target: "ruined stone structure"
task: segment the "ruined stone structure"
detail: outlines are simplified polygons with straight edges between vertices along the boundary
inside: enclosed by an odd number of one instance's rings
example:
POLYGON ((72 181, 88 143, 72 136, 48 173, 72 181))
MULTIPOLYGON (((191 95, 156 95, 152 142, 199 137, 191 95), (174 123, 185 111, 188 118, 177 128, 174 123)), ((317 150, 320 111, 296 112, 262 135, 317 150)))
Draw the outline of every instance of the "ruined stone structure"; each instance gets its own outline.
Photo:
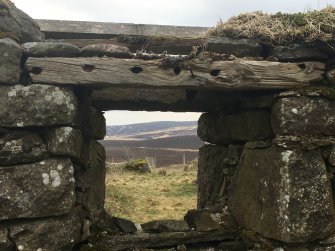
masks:
MULTIPOLYGON (((52 22, 39 21, 48 41, 43 43, 44 37, 36 23, 6 0, 0 4, 0 78, 0 251, 22 251, 119 250, 130 248, 146 248, 175 247, 179 250, 198 250, 203 245, 221 250, 283 250, 335 250, 335 215, 333 194, 335 165, 335 97, 334 84, 335 54, 332 48, 324 44, 310 46, 296 45, 285 47, 273 47, 252 40, 213 39, 206 53, 193 52, 187 56, 174 57, 161 54, 134 53, 123 45, 132 49, 138 45, 137 37, 107 38, 85 34, 77 23, 81 39, 72 38, 68 31, 53 30, 52 22), (200 138, 209 143, 200 148, 199 173, 198 210, 191 210, 185 217, 185 222, 164 221, 144 224, 141 229, 151 234, 136 234, 137 228, 129 221, 110 217, 104 210, 105 154, 103 147, 97 142, 105 136, 105 122, 102 111, 121 108, 132 110, 187 111, 204 112, 199 121, 198 133, 200 138), (99 235, 100 227, 109 235, 99 235)), ((191 37, 172 49, 172 53, 182 53, 199 39, 191 37)), ((153 49, 161 50, 173 37, 159 40, 153 49)), ((204 30, 199 28, 196 37, 204 30)))

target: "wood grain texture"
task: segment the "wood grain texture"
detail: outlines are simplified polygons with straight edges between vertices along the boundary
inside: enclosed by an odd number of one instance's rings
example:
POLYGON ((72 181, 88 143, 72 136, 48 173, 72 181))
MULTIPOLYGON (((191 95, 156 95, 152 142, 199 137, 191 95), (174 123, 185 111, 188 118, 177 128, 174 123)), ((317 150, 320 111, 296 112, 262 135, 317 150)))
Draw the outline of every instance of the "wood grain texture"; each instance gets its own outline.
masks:
POLYGON ((175 68, 162 66, 162 60, 151 60, 147 61, 136 59, 96 58, 29 58, 26 65, 31 77, 33 83, 55 84, 68 85, 82 85, 98 87, 103 86, 134 87, 139 88, 143 87, 162 88, 179 88, 237 90, 262 89, 287 89, 298 87, 308 86, 310 82, 322 79, 325 64, 316 62, 282 63, 277 62, 236 60, 232 61, 216 61, 212 62, 205 60, 193 59, 184 61, 180 63, 180 67, 175 66, 175 68))
MULTIPOLYGON (((52 20, 36 19, 37 22, 44 33, 48 34, 61 35, 61 32, 69 38, 78 38, 78 34, 82 34, 81 38, 85 38, 84 34, 88 35, 91 34, 95 35, 96 37, 100 35, 109 36, 127 35, 146 36, 176 37, 183 38, 198 38, 203 36, 207 31, 209 27, 198 27, 180 26, 160 25, 140 24, 122 23, 100 22, 74 21, 52 20)), ((88 38, 93 36, 87 36, 86 38, 88 38)))

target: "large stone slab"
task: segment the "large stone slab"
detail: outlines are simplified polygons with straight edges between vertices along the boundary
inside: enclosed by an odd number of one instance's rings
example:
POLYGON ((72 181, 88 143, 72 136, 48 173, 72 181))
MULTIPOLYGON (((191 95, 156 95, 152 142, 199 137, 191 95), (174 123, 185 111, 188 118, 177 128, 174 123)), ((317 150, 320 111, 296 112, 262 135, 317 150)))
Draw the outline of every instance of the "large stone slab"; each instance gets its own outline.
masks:
POLYGON ((74 190, 74 181, 72 164, 70 160, 61 158, 62 159, 49 159, 33 164, 12 166, 8 167, 0 167, 0 181, 1 185, 0 198, 0 220, 23 218, 33 218, 67 214, 73 206, 75 201, 74 190))
MULTIPOLYGON (((22 53, 22 49, 19 44, 17 44, 14 40, 7 38, 3 39, 0 39, 0 83, 3 84, 15 84, 19 82, 21 72, 20 63, 22 53)), ((0 21, 1 19, 1 14, 0 16, 0 21)))
POLYGON ((96 141, 91 140, 89 144, 88 159, 86 168, 80 168, 76 173, 76 186, 81 192, 81 199, 80 203, 90 212, 92 217, 97 217, 102 212, 104 208, 105 194, 105 182, 106 172, 105 161, 106 155, 104 147, 96 141))
POLYGON ((0 126, 11 127, 45 126, 58 125, 70 125, 75 123, 77 106, 77 100, 71 89, 44 85, 30 85, 28 86, 17 85, 13 86, 0 86, 0 126))
POLYGON ((74 45, 65 43, 47 42, 31 42, 23 44, 23 46, 24 52, 26 56, 31 57, 75 57, 79 56, 80 52, 80 48, 74 45))
POLYGON ((125 58, 133 58, 133 55, 127 47, 120 46, 112 44, 91 44, 93 45, 84 46, 86 47, 82 48, 81 53, 80 53, 82 57, 93 57, 98 56, 96 57, 101 57, 108 56, 106 57, 125 58))
POLYGON ((61 127, 59 128, 55 128, 50 130, 46 135, 46 142, 48 150, 51 154, 59 156, 66 156, 71 157, 76 159, 80 159, 82 155, 82 151, 84 142, 83 136, 80 130, 75 129, 71 127, 61 127))
POLYGON ((326 61, 329 57, 326 52, 324 52, 320 50, 315 46, 310 46, 294 45, 292 46, 278 46, 270 50, 270 55, 277 58, 280 61, 290 62, 305 61, 326 61))
POLYGON ((36 22, 25 13, 19 9, 15 7, 14 3, 10 1, 6 0, 0 0, 0 37, 8 37, 12 38, 21 43, 25 42, 34 41, 41 41, 44 37, 43 33, 41 33, 40 29, 36 22))
POLYGON ((46 152, 46 147, 41 138, 35 133, 26 132, 20 131, 14 131, 7 134, 0 138, 0 161, 1 165, 9 165, 27 163, 37 161, 47 157, 48 155, 47 150, 46 152))
POLYGON ((212 112, 202 114, 198 122, 198 136, 204 141, 214 144, 228 144, 236 142, 259 141, 272 138, 273 134, 271 127, 270 112, 263 110, 256 110, 254 111, 244 111, 231 114, 212 112))
POLYGON ((226 37, 209 37, 208 40, 207 50, 209 51, 218 53, 223 54, 231 55, 231 54, 238 57, 258 57, 262 56, 262 46, 257 41, 250 39, 233 39, 226 37))
POLYGON ((7 228, 0 228, 0 250, 3 251, 13 251, 14 249, 14 245, 9 238, 9 232, 7 228))
POLYGON ((19 223, 11 227, 10 228, 10 237, 15 243, 18 250, 29 251, 67 251, 72 250, 73 247, 81 241, 81 221, 78 212, 75 211, 66 216, 41 220, 31 221, 24 223, 19 223))
POLYGON ((141 227, 144 232, 151 232, 155 233, 170 232, 181 232, 190 231, 190 228, 187 223, 183 220, 156 220, 141 224, 141 227))
POLYGON ((228 196, 227 190, 230 183, 231 177, 235 168, 227 164, 228 156, 228 147, 211 145, 203 145, 199 150, 198 178, 198 184, 197 209, 206 209, 220 210, 227 204, 228 196))
POLYGON ((106 120, 104 116, 103 112, 98 110, 93 107, 91 107, 90 114, 90 122, 89 126, 90 132, 90 137, 96 140, 103 140, 106 134, 106 120))
POLYGON ((272 126, 275 134, 280 135, 334 135, 335 129, 335 101, 321 97, 311 97, 301 96, 299 97, 288 97, 280 98, 274 105, 272 111, 272 126))
POLYGON ((283 148, 275 146, 265 149, 245 149, 240 160, 239 168, 233 179, 231 186, 231 192, 229 200, 230 209, 239 225, 258 233, 268 238, 279 240, 286 242, 308 242, 327 237, 333 233, 335 225, 335 215, 330 182, 324 161, 319 151, 313 150, 308 151, 295 148, 283 148))

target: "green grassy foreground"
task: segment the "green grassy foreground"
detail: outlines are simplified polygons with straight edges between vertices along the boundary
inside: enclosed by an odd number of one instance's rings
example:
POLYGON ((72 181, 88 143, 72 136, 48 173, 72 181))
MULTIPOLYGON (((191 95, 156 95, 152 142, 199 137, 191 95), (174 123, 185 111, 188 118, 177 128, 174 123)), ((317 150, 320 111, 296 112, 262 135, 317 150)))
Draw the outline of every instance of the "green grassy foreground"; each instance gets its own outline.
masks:
POLYGON ((197 190, 197 186, 196 182, 197 176, 197 170, 194 168, 188 171, 184 171, 184 166, 172 166, 165 169, 160 168, 151 173, 138 173, 124 170, 121 165, 114 165, 108 164, 108 171, 106 179, 106 195, 105 208, 115 216, 129 219, 137 223, 144 223, 152 220, 167 219, 182 219, 185 214, 189 209, 196 208, 197 190), (168 170, 165 175, 163 170, 168 170))

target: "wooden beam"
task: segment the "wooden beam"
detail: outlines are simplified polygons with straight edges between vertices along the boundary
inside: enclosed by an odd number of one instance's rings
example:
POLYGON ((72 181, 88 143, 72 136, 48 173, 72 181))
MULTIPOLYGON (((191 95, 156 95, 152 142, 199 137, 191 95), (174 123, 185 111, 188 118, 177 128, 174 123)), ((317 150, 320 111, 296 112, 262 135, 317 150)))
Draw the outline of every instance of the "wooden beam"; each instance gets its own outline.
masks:
POLYGON ((137 24, 121 23, 93 22, 73 21, 51 20, 41 20, 36 20, 45 34, 47 39, 58 40, 78 46, 82 48, 88 45, 105 43, 110 44, 114 44, 127 47, 133 52, 140 50, 152 51, 156 53, 161 53, 166 50, 169 54, 188 54, 192 51, 192 47, 202 45, 204 40, 204 34, 208 31, 208 27, 196 27, 180 26, 158 25, 137 24))
POLYGON ((285 63, 262 61, 246 61, 242 60, 226 61, 214 61, 194 59, 179 61, 173 66, 168 66, 161 60, 151 60, 104 58, 29 58, 26 63, 27 68, 34 83, 69 85, 83 85, 96 87, 103 86, 133 87, 140 88, 150 87, 153 88, 181 88, 204 89, 239 90, 262 89, 287 89, 298 87, 308 86, 310 82, 323 79, 322 75, 325 67, 324 63, 312 62, 285 63))
POLYGON ((162 37, 194 38, 201 38, 207 31, 209 27, 194 27, 182 26, 160 25, 134 24, 128 23, 97 22, 75 21, 52 20, 36 19, 42 31, 46 34, 47 38, 72 38, 76 39, 81 38, 102 38, 113 37, 122 35, 129 36, 139 36, 162 37))

